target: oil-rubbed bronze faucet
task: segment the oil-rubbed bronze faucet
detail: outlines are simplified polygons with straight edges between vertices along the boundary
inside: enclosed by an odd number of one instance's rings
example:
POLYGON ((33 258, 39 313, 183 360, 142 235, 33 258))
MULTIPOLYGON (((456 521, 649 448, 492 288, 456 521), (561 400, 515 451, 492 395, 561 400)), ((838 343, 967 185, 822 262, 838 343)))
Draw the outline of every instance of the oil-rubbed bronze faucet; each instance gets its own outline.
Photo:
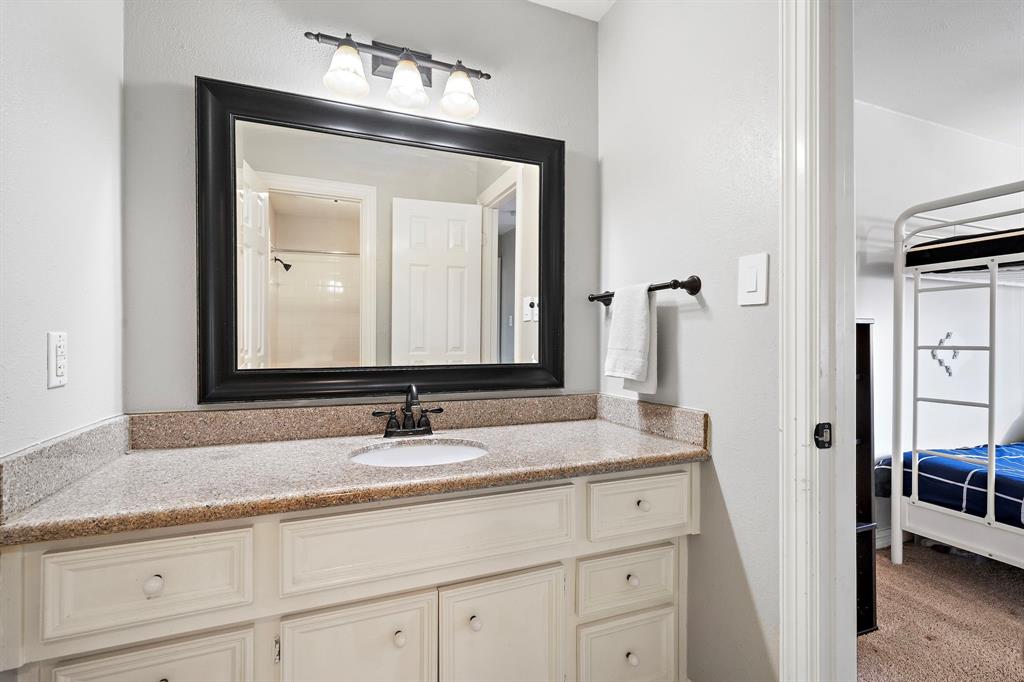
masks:
POLYGON ((428 414, 442 414, 443 407, 427 408, 422 406, 419 400, 417 387, 413 383, 407 388, 404 407, 397 410, 375 411, 371 414, 376 417, 388 417, 384 434, 385 438, 432 434, 432 427, 428 414), (401 424, 397 415, 400 410, 402 414, 401 424), (419 415, 417 420, 415 412, 418 407, 419 415))

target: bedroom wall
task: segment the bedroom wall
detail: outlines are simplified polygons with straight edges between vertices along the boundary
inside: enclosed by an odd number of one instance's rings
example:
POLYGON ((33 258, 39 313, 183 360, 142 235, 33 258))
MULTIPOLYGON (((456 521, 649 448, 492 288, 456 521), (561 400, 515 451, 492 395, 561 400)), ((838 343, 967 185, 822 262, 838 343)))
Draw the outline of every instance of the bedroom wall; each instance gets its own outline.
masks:
MULTIPOLYGON (((924 201, 1024 178, 1024 150, 860 101, 855 106, 856 204, 858 238, 857 257, 857 318, 873 319, 875 450, 878 457, 891 453, 892 369, 893 222, 904 209, 924 201)), ((987 343, 987 295, 983 292, 962 292, 953 294, 931 294, 942 298, 921 306, 922 339, 931 344, 952 330, 955 343, 987 343)), ((977 444, 985 440, 984 412, 930 405, 921 412, 921 444, 948 447, 977 444)), ((946 396, 983 396, 987 388, 986 358, 983 353, 962 354, 953 365, 954 376, 950 378, 924 353, 921 364, 922 393, 932 390, 946 396)), ((1024 372, 1019 351, 1000 354, 998 392, 997 433, 1004 438, 1024 438, 1024 372)), ((1002 320, 996 340, 1005 349, 1024 349, 1024 288, 1001 286, 997 319, 1002 320)), ((878 500, 879 541, 888 545, 888 500, 878 500)), ((910 405, 908 391, 905 395, 904 449, 910 449, 910 405)), ((904 386, 910 386, 911 353, 906 352, 904 386)), ((911 326, 905 326, 905 339, 911 339, 911 326)), ((912 296, 908 287, 907 310, 912 296)))
POLYGON ((84 0, 79 2, 3 0, 0 4, 0 224, 0 456, 122 413, 121 181, 122 156, 123 3, 119 0, 84 0), (68 384, 47 390, 46 331, 68 332, 68 384))
MULTIPOLYGON (((482 110, 474 124, 566 140, 566 239, 575 258, 565 277, 566 392, 593 392, 596 388, 597 342, 592 305, 585 300, 598 281, 597 112, 596 24, 528 2, 395 1, 318 2, 313 0, 229 2, 182 0, 174 2, 131 2, 125 13, 126 148, 125 217, 125 409, 129 412, 196 409, 196 339, 194 77, 199 75, 321 97, 329 96, 320 79, 330 60, 330 50, 303 39, 303 31, 352 32, 358 40, 376 39, 433 52, 438 59, 462 59, 494 74, 493 79, 476 87, 482 110)), ((371 78, 371 94, 362 102, 385 108, 387 81, 371 78)), ((444 76, 438 73, 431 96, 430 115, 436 115, 444 76)))
MULTIPOLYGON (((732 2, 617 2, 599 22, 599 110, 601 182, 601 289, 698 273, 705 285, 699 298, 673 291, 659 294, 659 391, 644 400, 709 410, 712 420, 711 461, 701 468, 702 533, 689 540, 688 676, 692 680, 769 680, 777 677, 779 607, 778 312, 775 296, 779 226, 779 5, 752 0, 732 2), (770 305, 740 308, 736 303, 737 257, 764 251, 770 252, 770 305)), ((621 380, 602 378, 601 391, 635 397, 622 389, 621 380)), ((589 314, 604 323, 607 310, 595 304, 589 314)))
MULTIPOLYGON (((862 102, 855 103, 856 205, 858 231, 857 316, 874 320, 874 378, 875 450, 878 455, 891 453, 893 221, 909 206, 929 200, 1024 178, 1024 150, 862 102)), ((970 311, 984 305, 982 291, 943 295, 942 305, 922 305, 922 334, 925 339, 947 329, 962 339, 986 330, 977 326, 987 324, 987 316, 970 316, 970 311)), ((1003 407, 998 416, 997 432, 1005 433, 1024 410, 1024 394, 1014 382, 1006 381, 997 384, 1003 407)), ((960 440, 957 421, 944 414, 927 417, 922 413, 922 437, 960 440)), ((1015 301, 1023 296, 1021 288, 1001 287, 1000 293, 1007 305, 1003 334, 1017 333, 1022 320, 1012 314, 1015 301)), ((974 393, 985 390, 987 379, 973 371, 956 372, 951 382, 959 392, 974 393)), ((939 369, 929 358, 921 369, 939 369)), ((945 441, 947 446, 967 444, 945 441)), ((984 359, 961 357, 964 361, 984 359)))

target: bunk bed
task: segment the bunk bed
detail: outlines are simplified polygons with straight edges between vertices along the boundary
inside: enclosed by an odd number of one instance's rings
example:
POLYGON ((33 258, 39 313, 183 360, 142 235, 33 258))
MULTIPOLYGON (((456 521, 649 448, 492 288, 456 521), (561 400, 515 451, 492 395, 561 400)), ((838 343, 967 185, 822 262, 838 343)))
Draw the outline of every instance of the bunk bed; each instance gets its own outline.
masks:
POLYGON ((1024 212, 1024 181, 919 204, 902 213, 895 224, 894 325, 892 452, 903 456, 880 459, 875 469, 880 482, 890 481, 892 504, 892 563, 902 564, 902 531, 906 531, 1024 568, 1024 443, 997 443, 996 424, 997 381, 1021 381, 1020 377, 999 377, 997 366, 998 353, 1024 353, 1024 348, 997 349, 996 339, 998 286, 1000 278, 1024 268, 1024 228, 1019 226, 1024 212), (942 297, 946 291, 987 290, 988 324, 987 342, 983 345, 929 344, 920 340, 920 297, 942 297), (919 376, 921 353, 935 350, 987 355, 987 398, 970 400, 921 395, 919 376), (987 418, 987 442, 983 444, 954 444, 948 448, 919 448, 919 408, 930 403, 983 412, 987 418), (909 279, 913 288, 911 398, 911 449, 903 453, 903 420, 904 302, 909 279), (993 200, 1001 202, 1000 210, 990 210, 993 200), (1017 221, 1017 225, 1005 230, 1007 221, 1017 221), (965 215, 969 217, 942 218, 947 214, 965 215))

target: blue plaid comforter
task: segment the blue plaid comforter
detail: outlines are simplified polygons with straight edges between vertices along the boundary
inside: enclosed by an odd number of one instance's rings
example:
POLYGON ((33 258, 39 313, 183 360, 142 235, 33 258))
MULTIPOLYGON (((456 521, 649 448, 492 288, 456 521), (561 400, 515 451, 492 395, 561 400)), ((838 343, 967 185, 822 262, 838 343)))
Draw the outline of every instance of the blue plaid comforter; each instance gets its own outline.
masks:
MULTIPOLYGON (((987 445, 979 447, 935 450, 979 460, 977 465, 924 454, 919 456, 919 500, 984 518, 986 510, 987 445)), ((995 513, 997 522, 1024 528, 1024 442, 997 446, 996 461, 995 513)), ((888 497, 891 493, 891 457, 884 457, 875 463, 876 495, 888 497)), ((909 451, 903 454, 903 495, 909 497, 911 490, 911 475, 912 457, 909 451)))

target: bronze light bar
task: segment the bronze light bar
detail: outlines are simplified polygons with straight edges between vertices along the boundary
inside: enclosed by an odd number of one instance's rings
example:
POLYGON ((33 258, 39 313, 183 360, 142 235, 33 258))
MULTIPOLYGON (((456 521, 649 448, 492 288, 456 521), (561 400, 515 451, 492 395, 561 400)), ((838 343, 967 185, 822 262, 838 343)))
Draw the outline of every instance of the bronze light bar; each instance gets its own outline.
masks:
MULTIPOLYGON (((355 41, 350 38, 343 38, 323 33, 305 32, 305 37, 318 43, 337 47, 343 44, 354 44, 360 52, 364 52, 377 57, 397 62, 400 55, 404 52, 408 52, 415 56, 418 66, 449 72, 456 64, 440 61, 428 56, 422 56, 424 53, 374 42, 370 44, 355 41)), ((489 81, 491 75, 478 69, 463 67, 470 77, 489 81)))

